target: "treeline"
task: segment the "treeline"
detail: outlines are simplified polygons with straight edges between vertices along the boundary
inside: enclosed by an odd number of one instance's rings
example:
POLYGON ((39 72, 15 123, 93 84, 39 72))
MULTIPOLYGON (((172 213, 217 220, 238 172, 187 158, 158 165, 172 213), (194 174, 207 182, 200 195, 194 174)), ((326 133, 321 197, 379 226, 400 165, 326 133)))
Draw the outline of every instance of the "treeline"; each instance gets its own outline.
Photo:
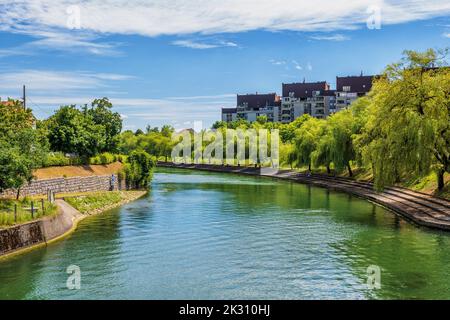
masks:
MULTIPOLYGON (((267 122, 267 117, 259 117, 253 124, 241 119, 230 123, 216 122, 212 127, 224 133, 226 128, 259 129, 279 129, 280 141, 280 162, 286 166, 315 168, 323 167, 330 173, 340 173, 346 171, 352 176, 356 167, 365 170, 372 176, 377 189, 416 177, 421 177, 435 171, 440 191, 445 185, 445 174, 450 172, 450 72, 445 60, 447 52, 430 50, 423 52, 406 51, 404 57, 400 62, 387 66, 383 73, 375 79, 371 92, 355 101, 348 109, 342 110, 325 119, 318 119, 305 115, 288 124, 267 122)), ((122 131, 122 119, 118 113, 112 111, 112 105, 107 98, 93 100, 90 106, 77 107, 73 105, 60 107, 52 116, 44 120, 37 120, 29 109, 24 109, 21 103, 16 101, 0 105, 0 191, 9 188, 19 188, 33 177, 33 170, 43 166, 77 164, 105 164, 117 161, 124 163, 123 176, 130 187, 144 187, 148 185, 157 159, 169 160, 174 146, 180 141, 174 138, 174 128, 170 126, 159 128, 147 127, 145 131, 122 131)), ((206 148, 211 141, 205 139, 201 146, 195 146, 192 139, 191 158, 206 148)), ((248 158, 250 145, 247 140, 245 151, 248 158)), ((229 147, 224 144, 223 152, 229 147)))
POLYGON ((22 185, 32 180, 34 170, 41 167, 48 166, 79 165, 88 164, 106 164, 118 161, 123 162, 123 170, 121 174, 130 188, 144 188, 148 186, 156 161, 151 154, 141 150, 128 149, 120 150, 122 125, 122 119, 118 113, 112 111, 112 105, 107 98, 93 100, 92 105, 79 108, 74 105, 62 106, 50 117, 44 120, 37 120, 30 109, 25 109, 21 102, 11 100, 7 103, 0 104, 0 192, 9 188, 14 188, 19 190, 22 185))
POLYGON ((405 51, 402 61, 387 66, 382 75, 376 78, 369 95, 358 99, 347 109, 338 112, 323 120, 304 115, 290 124, 268 123, 266 117, 261 117, 253 124, 241 119, 230 123, 216 122, 212 128, 256 128, 279 129, 281 142, 280 147, 280 162, 293 167, 325 167, 330 174, 332 170, 337 173, 347 170, 350 177, 354 174, 352 168, 356 166, 370 171, 377 189, 416 177, 422 177, 434 171, 437 175, 438 189, 442 190, 445 185, 444 175, 450 171, 450 70, 445 61, 448 52, 431 50, 424 52, 405 51))

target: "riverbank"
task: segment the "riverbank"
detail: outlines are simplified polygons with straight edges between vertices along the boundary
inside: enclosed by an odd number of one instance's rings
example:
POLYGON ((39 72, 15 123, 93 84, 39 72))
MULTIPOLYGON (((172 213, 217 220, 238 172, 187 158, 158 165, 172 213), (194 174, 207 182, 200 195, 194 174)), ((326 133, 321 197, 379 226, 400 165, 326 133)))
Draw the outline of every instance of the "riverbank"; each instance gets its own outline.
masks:
MULTIPOLYGON (((102 203, 102 207, 93 208, 93 210, 81 212, 62 199, 57 199, 56 204, 58 208, 58 212, 55 216, 47 217, 23 224, 18 225, 0 230, 0 259, 3 259, 30 251, 30 250, 42 247, 64 238, 72 233, 76 228, 79 222, 87 217, 101 213, 123 205, 143 197, 148 191, 120 191, 124 196, 118 201, 108 204, 102 203)), ((86 198, 89 194, 77 195, 86 198)))
POLYGON ((387 208, 406 219, 418 225, 436 229, 450 231, 450 201, 422 193, 403 188, 395 187, 387 188, 382 192, 377 192, 373 189, 373 185, 368 182, 360 182, 345 178, 314 174, 309 175, 291 170, 283 170, 275 171, 268 168, 238 167, 233 166, 182 164, 176 164, 164 162, 158 162, 158 166, 163 167, 189 169, 217 172, 240 174, 252 175, 287 180, 316 186, 342 192, 348 193, 368 200, 387 208))

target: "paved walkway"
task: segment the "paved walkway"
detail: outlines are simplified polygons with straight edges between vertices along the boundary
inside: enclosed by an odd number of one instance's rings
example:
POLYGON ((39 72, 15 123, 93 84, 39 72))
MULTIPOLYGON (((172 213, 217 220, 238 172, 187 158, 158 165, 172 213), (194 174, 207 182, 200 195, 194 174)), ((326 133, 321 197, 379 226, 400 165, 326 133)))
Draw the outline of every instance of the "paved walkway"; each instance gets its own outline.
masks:
POLYGON ((309 176, 305 174, 290 170, 282 170, 274 172, 248 167, 240 167, 213 165, 187 165, 159 162, 157 166, 164 167, 170 167, 201 170, 216 172, 226 172, 240 174, 245 174, 263 176, 293 181, 344 192, 359 196, 384 206, 388 208, 416 224, 428 227, 445 230, 450 230, 450 201, 407 189, 398 187, 393 187, 387 188, 382 192, 376 192, 373 188, 372 183, 355 181, 347 178, 327 176, 328 175, 314 174, 309 176))

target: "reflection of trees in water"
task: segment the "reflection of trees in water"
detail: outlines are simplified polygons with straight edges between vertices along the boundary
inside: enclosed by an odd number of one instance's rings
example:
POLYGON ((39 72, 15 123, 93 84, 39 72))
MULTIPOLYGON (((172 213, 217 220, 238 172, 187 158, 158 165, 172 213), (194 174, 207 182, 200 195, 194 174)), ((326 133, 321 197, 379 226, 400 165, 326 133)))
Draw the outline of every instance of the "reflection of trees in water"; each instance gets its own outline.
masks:
POLYGON ((261 183, 249 181, 247 184, 245 181, 239 181, 235 184, 229 183, 216 183, 212 182, 192 183, 184 183, 180 184, 174 183, 167 183, 161 184, 162 188, 168 193, 173 192, 191 190, 199 190, 220 192, 232 195, 238 203, 248 206, 252 209, 264 208, 268 205, 277 206, 283 209, 304 209, 313 208, 322 209, 328 207, 326 190, 317 188, 312 188, 308 186, 294 183, 279 183, 276 181, 267 180, 261 183))
POLYGON ((364 228, 355 228, 355 232, 349 237, 332 245, 336 250, 341 261, 348 265, 355 276, 361 279, 361 284, 365 285, 367 278, 366 268, 370 265, 378 265, 381 269, 381 290, 367 291, 367 297, 388 298, 425 298, 429 299, 436 298, 450 298, 450 280, 448 276, 450 269, 450 236, 443 233, 420 229, 407 223, 393 214, 386 224, 386 212, 381 208, 374 205, 375 217, 370 214, 371 222, 364 228))
POLYGON ((78 291, 71 291, 66 288, 66 282, 69 275, 65 272, 69 265, 78 265, 82 271, 82 290, 86 282, 86 277, 90 272, 97 283, 102 283, 102 276, 114 272, 113 263, 116 256, 114 253, 119 250, 119 230, 120 216, 116 211, 109 214, 91 217, 82 222, 76 232, 67 238, 59 242, 51 244, 47 247, 34 250, 9 260, 0 262, 0 299, 48 298, 48 294, 55 294, 54 298, 76 295, 78 291))

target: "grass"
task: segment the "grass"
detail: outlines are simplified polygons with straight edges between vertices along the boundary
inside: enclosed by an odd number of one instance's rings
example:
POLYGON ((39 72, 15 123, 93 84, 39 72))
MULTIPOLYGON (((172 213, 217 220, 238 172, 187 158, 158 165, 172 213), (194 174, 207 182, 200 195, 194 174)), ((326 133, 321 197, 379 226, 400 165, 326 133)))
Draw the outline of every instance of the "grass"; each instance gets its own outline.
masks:
POLYGON ((50 216, 56 213, 57 209, 56 205, 52 204, 44 199, 44 212, 42 209, 42 205, 41 201, 36 201, 36 199, 27 198, 27 197, 20 200, 11 200, 7 199, 3 200, 0 200, 0 228, 6 227, 31 221, 38 219, 44 216, 50 216), (26 208, 31 208, 31 204, 32 200, 35 208, 39 210, 35 211, 33 217, 31 215, 31 210, 26 210, 26 208), (14 213, 14 208, 15 204, 17 207, 17 212, 16 217, 14 213))
MULTIPOLYGON (((67 202, 79 211, 84 214, 90 213, 105 207, 119 203, 124 200, 128 199, 128 191, 106 191, 102 192, 96 192, 83 194, 64 196, 66 202, 67 202)), ((62 195, 58 195, 59 197, 62 195)))

